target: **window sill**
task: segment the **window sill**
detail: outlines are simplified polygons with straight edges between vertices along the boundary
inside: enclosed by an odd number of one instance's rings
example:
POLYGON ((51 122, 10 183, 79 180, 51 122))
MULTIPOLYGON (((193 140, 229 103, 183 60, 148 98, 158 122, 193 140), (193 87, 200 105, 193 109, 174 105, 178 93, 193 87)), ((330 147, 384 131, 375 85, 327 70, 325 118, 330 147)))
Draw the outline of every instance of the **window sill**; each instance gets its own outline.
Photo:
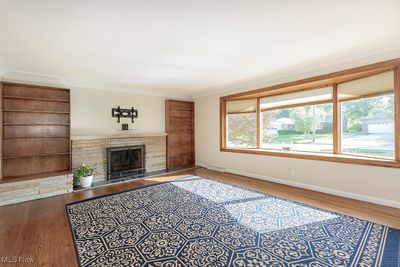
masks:
POLYGON ((267 156, 284 157, 302 159, 314 160, 335 162, 353 164, 358 164, 363 165, 383 167, 400 168, 400 161, 398 161, 387 159, 369 158, 350 155, 336 154, 329 154, 306 152, 288 152, 276 151, 261 149, 257 149, 229 148, 221 148, 220 150, 223 152, 242 153, 246 154, 267 155, 267 156))

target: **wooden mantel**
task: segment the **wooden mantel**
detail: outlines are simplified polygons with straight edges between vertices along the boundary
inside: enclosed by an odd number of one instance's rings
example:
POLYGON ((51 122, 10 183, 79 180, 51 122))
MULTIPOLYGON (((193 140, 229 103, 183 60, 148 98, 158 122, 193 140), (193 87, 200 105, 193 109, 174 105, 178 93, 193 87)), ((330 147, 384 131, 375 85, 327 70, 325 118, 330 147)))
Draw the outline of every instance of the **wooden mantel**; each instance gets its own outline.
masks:
POLYGON ((75 135, 71 136, 71 140, 81 140, 110 139, 119 139, 136 138, 155 137, 160 137, 167 136, 167 134, 165 133, 145 133, 143 134, 139 134, 119 135, 75 135))

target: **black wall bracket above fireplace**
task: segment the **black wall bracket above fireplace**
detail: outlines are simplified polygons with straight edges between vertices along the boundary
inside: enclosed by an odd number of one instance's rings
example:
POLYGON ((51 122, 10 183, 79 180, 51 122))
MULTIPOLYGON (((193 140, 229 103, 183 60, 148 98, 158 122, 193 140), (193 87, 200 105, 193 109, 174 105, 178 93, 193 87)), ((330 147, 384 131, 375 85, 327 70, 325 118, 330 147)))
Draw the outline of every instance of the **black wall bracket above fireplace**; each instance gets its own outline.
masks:
POLYGON ((145 146, 143 145, 138 145, 136 146, 110 147, 108 147, 106 151, 107 155, 107 179, 109 180, 127 177, 131 176, 146 175, 145 161, 146 157, 145 146))
POLYGON ((134 123, 134 119, 138 117, 138 110, 133 107, 129 109, 123 109, 119 106, 116 108, 112 108, 112 117, 116 117, 117 118, 117 122, 120 123, 120 118, 131 118, 131 122, 134 123))

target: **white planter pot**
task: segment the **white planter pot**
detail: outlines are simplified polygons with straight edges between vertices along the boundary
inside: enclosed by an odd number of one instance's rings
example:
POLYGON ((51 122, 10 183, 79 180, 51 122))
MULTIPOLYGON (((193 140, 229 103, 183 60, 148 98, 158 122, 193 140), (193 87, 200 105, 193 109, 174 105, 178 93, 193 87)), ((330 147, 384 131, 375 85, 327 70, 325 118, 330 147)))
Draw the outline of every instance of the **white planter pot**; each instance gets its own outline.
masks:
POLYGON ((92 183, 93 177, 93 175, 90 176, 85 177, 81 177, 80 179, 80 183, 81 187, 90 187, 92 183))
POLYGON ((80 180, 78 179, 73 181, 73 186, 76 187, 80 187, 80 180))

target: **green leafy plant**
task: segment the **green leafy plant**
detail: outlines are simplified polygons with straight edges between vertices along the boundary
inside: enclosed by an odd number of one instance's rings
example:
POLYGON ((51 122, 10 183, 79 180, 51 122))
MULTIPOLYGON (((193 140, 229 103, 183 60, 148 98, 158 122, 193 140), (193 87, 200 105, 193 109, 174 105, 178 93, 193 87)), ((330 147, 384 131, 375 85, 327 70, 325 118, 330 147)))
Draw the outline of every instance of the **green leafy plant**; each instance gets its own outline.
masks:
POLYGON ((73 178, 74 178, 74 181, 78 181, 80 178, 90 176, 92 175, 94 171, 94 167, 90 165, 83 163, 79 168, 75 170, 73 178))

